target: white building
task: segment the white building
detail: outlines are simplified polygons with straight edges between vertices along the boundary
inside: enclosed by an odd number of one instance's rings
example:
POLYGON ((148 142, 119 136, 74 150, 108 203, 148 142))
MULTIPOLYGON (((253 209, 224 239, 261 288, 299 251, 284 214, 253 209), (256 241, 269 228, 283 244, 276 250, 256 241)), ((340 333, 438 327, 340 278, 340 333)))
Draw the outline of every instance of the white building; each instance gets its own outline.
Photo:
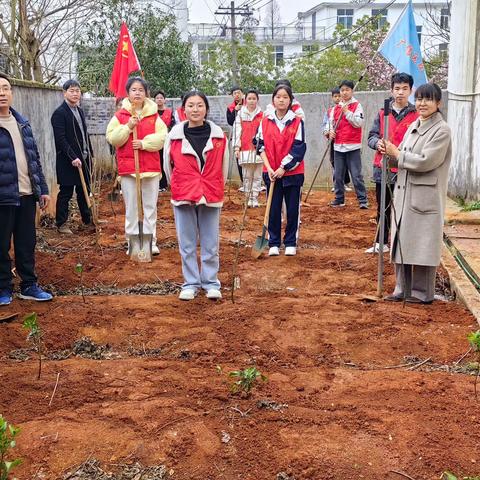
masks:
MULTIPOLYGON (((316 6, 305 12, 299 12, 297 20, 287 25, 277 25, 272 33, 271 28, 259 26, 250 29, 255 35, 258 42, 267 42, 273 45, 275 49, 275 58, 278 63, 288 65, 289 61, 299 57, 313 49, 331 42, 337 24, 341 24, 350 29, 360 19, 365 16, 379 16, 378 25, 381 26, 386 22, 393 26, 408 2, 404 1, 389 2, 373 0, 355 1, 330 0, 319 2, 316 6)), ((417 29, 422 49, 428 56, 447 51, 448 45, 445 40, 438 35, 438 28, 432 27, 431 17, 434 17, 437 24, 447 29, 450 21, 450 13, 449 2, 445 0, 439 1, 413 0, 417 29)), ((201 65, 208 57, 208 45, 218 39, 229 40, 229 30, 218 23, 212 24, 201 24, 189 23, 189 38, 192 43, 194 59, 201 65)))

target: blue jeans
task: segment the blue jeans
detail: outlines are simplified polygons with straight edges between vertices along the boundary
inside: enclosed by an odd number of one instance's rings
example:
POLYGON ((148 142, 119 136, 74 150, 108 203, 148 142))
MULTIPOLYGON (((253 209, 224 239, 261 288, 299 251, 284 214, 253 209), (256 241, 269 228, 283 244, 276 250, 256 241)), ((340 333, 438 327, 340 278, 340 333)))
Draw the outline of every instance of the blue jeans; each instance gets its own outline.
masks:
POLYGON ((361 204, 368 203, 367 194, 362 172, 360 148, 349 152, 341 152, 335 151, 334 156, 335 198, 337 202, 343 203, 345 196, 345 187, 344 180, 346 170, 348 169, 352 180, 359 203, 361 204))
POLYGON ((217 276, 219 268, 219 225, 221 208, 211 207, 203 205, 182 205, 173 207, 179 248, 182 262, 182 271, 184 279, 183 289, 189 288, 195 290, 202 288, 206 290, 213 289, 220 289, 220 283, 217 276), (200 244, 200 270, 197 258, 197 249, 198 239, 200 244))

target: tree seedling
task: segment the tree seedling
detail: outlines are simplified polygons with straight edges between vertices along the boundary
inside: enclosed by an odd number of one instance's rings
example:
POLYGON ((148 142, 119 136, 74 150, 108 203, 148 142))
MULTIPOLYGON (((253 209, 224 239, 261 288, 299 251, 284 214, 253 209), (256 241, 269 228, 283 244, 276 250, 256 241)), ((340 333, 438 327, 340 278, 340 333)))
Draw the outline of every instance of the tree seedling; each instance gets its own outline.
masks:
POLYGON ((37 321, 37 314, 34 312, 29 315, 25 317, 23 323, 23 327, 29 331, 27 338, 27 340, 31 341, 33 344, 38 356, 39 365, 38 372, 38 380, 41 376, 42 362, 42 338, 43 334, 37 321))
POLYGON ((15 438, 21 429, 8 423, 0 413, 0 480, 7 480, 12 469, 21 464, 21 459, 16 459, 11 461, 7 461, 7 454, 9 450, 15 447, 16 443, 15 438))
POLYGON ((228 376, 231 378, 236 378, 237 380, 231 385, 231 389, 232 393, 239 393, 237 392, 245 393, 248 397, 251 391, 254 386, 259 380, 266 381, 267 377, 262 374, 256 367, 249 367, 242 370, 238 370, 230 372, 228 376))
POLYGON ((477 398, 477 386, 478 378, 480 374, 480 330, 475 331, 477 332, 472 332, 467 335, 467 338, 473 351, 477 358, 477 372, 475 377, 474 386, 474 390, 476 400, 477 398))
POLYGON ((83 303, 85 303, 84 289, 83 280, 83 264, 81 263, 77 263, 75 266, 75 272, 79 277, 79 281, 83 303))

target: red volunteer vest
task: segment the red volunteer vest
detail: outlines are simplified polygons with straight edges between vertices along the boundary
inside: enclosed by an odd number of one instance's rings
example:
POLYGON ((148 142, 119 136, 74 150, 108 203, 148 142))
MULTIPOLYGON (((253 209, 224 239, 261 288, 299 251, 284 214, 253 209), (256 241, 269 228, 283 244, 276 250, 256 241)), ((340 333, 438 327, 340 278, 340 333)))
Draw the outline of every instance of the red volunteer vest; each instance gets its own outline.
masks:
POLYGON ((176 111, 180 122, 187 120, 187 119, 184 108, 181 106, 179 107, 177 107, 176 111))
MULTIPOLYGON (((409 112, 399 123, 391 113, 389 116, 389 131, 388 138, 390 142, 397 146, 402 142, 406 132, 411 123, 416 120, 419 116, 416 111, 409 112)), ((377 151, 374 158, 374 166, 378 167, 382 167, 382 155, 377 151)), ((380 108, 379 116, 380 114, 380 133, 383 137, 384 127, 384 110, 380 108)), ((397 172, 398 168, 391 168, 391 172, 397 172)))
POLYGON ((171 127, 173 114, 172 110, 168 108, 166 108, 161 112, 163 113, 159 114, 162 120, 169 129, 171 127))
POLYGON ((295 113, 301 108, 301 104, 297 101, 294 102, 296 103, 292 103, 291 110, 295 113))
MULTIPOLYGON (((232 103, 228 105, 227 109, 232 113, 236 106, 237 105, 235 101, 232 102, 232 103)), ((241 105, 245 105, 245 99, 243 99, 241 103, 241 105)))
MULTIPOLYGON (((362 140, 362 128, 356 128, 351 125, 346 118, 343 114, 336 130, 335 144, 360 144, 362 140)), ((342 108, 339 104, 334 107, 334 125, 336 125, 340 116, 342 112, 342 108)), ((355 102, 348 105, 348 109, 352 112, 356 112, 355 111, 359 102, 355 102)))
POLYGON ((259 126, 263 117, 263 112, 259 112, 251 121, 241 120, 241 151, 251 151, 255 150, 255 146, 254 146, 252 141, 256 134, 259 126))
MULTIPOLYGON (((132 147, 133 135, 131 132, 126 143, 122 146, 117 148, 118 174, 121 175, 135 174, 134 152, 132 147)), ((157 172, 161 173, 161 166, 158 152, 149 152, 145 150, 139 150, 139 166, 140 173, 157 172)), ((156 112, 155 114, 142 118, 137 125, 137 136, 140 141, 147 135, 155 133, 155 126, 158 115, 156 112)), ((131 117, 131 113, 124 109, 122 109, 114 114, 122 125, 126 125, 131 117)))
MULTIPOLYGON (((295 119, 285 127, 281 133, 275 122, 267 117, 264 117, 262 121, 262 130, 266 155, 273 170, 278 169, 284 157, 289 154, 294 142, 299 125, 302 121, 299 117, 295 117, 295 119)), ((285 172, 284 176, 296 175, 297 174, 304 174, 304 161, 302 160, 295 170, 285 172)), ((263 171, 267 173, 267 169, 264 166, 263 171)))
POLYGON ((206 157, 204 166, 201 172, 195 155, 182 153, 182 140, 178 139, 172 140, 170 150, 170 159, 173 169, 171 179, 171 188, 172 200, 198 202, 204 195, 208 204, 222 202, 224 193, 223 162, 224 154, 226 146, 226 137, 222 138, 212 138, 213 149, 206 152, 206 157))

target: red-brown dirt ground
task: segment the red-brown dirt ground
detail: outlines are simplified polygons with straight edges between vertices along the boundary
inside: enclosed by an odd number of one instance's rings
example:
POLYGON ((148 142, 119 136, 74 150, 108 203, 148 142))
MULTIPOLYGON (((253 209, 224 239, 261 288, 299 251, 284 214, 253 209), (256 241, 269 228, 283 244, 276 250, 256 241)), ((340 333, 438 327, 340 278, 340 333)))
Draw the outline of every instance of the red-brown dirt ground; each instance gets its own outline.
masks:
MULTIPOLYGON (((0 311, 0 316, 18 311, 16 321, 0 323, 0 413, 21 429, 15 454, 24 459, 15 476, 20 480, 59 479, 72 467, 94 456, 113 471, 116 464, 140 460, 145 465, 167 465, 176 480, 216 479, 274 480, 281 470, 297 480, 399 479, 402 471, 416 480, 438 479, 445 469, 469 476, 480 472, 480 415, 473 391, 474 376, 452 372, 471 357, 456 362, 468 349, 466 334, 479 328, 470 313, 457 302, 436 301, 429 306, 362 301, 362 296, 376 294, 376 257, 362 253, 372 243, 374 209, 360 211, 351 193, 346 209, 336 210, 327 206, 329 195, 316 191, 309 206, 303 207, 298 256, 252 259, 249 249, 261 230, 263 208, 249 210, 237 267, 241 283, 231 303, 232 264, 242 216, 241 196, 236 191, 221 213, 221 277, 224 299, 214 304, 202 295, 189 303, 177 300, 177 291, 182 279, 172 212, 166 194, 159 201, 158 243, 161 253, 151 264, 133 264, 125 254, 122 204, 102 203, 101 248, 91 242, 93 236, 83 232, 62 238, 50 227, 39 229, 37 265, 40 281, 59 294, 52 303, 38 304, 17 300, 0 311), (14 352, 29 347, 20 319, 34 310, 44 331, 45 357, 41 379, 36 380, 37 362, 34 354, 22 362, 14 352), (269 379, 255 387, 249 397, 230 394, 228 372, 254 365, 269 379), (98 360, 70 354, 59 360, 54 354, 68 349, 83 336, 108 347, 110 354, 98 360), (157 286, 163 295, 131 294, 107 295, 134 286, 143 293, 157 286), (80 295, 76 263, 84 265, 85 303, 80 295), (278 410, 258 407, 261 399, 284 405, 278 410), (49 407, 58 373, 58 387, 49 407)), ((386 256, 386 294, 393 286, 392 269, 386 256)))

